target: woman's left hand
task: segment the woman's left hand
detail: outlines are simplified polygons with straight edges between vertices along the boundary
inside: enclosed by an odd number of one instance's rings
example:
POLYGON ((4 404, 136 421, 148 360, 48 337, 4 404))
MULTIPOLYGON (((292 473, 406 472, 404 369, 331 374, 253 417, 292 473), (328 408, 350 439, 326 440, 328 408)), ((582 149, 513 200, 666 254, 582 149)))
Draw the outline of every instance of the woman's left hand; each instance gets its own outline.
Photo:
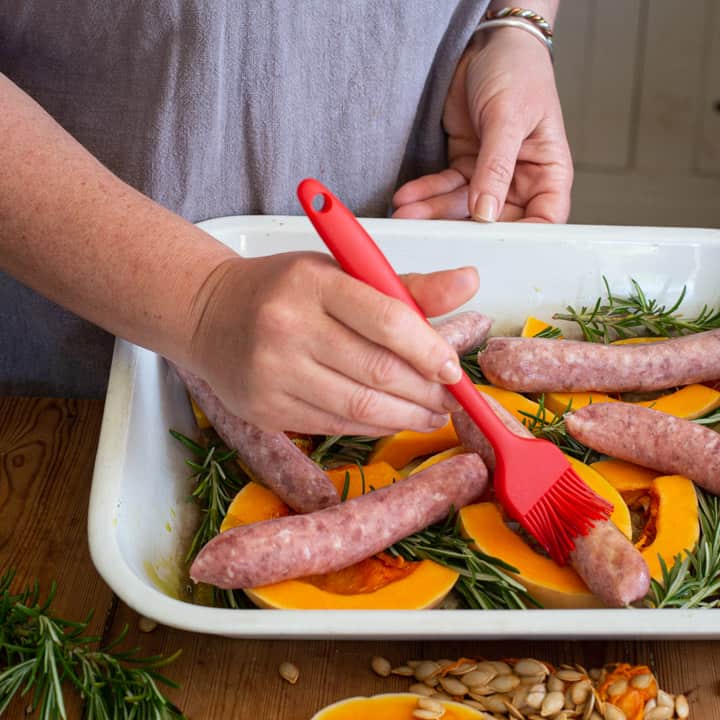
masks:
POLYGON ((486 222, 499 221, 566 222, 569 214, 573 169, 551 62, 547 49, 532 35, 516 28, 500 28, 478 33, 458 64, 444 107, 443 125, 448 135, 449 168, 439 173, 424 176, 403 185, 393 197, 394 217, 426 219, 436 218, 455 219, 471 218, 486 222))

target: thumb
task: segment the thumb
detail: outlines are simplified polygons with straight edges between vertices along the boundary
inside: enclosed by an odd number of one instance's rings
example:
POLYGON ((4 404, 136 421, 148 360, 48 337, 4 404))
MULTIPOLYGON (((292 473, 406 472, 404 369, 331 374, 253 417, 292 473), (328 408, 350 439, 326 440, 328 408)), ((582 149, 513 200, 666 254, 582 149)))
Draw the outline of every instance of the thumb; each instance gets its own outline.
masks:
POLYGON ((481 141, 480 148, 473 173, 470 181, 468 197, 468 207, 471 217, 475 220, 483 222, 494 222, 498 218, 505 203, 514 172, 519 152, 524 138, 521 126, 510 119, 506 113, 494 112, 486 122, 481 121, 478 134, 481 141))
POLYGON ((451 311, 462 305, 475 295, 479 286, 479 276, 475 267, 466 267, 458 269, 438 271, 426 274, 415 273, 403 275, 401 279, 427 317, 435 317, 451 311))

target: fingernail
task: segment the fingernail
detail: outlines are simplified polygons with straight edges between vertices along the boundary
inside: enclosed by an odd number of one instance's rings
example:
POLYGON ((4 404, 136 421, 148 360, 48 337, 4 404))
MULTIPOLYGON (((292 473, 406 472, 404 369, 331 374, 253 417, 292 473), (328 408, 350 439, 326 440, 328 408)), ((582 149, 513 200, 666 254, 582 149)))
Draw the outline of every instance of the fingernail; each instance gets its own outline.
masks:
POLYGON ((454 384, 460 381, 462 374, 460 366, 457 360, 450 359, 441 367, 439 375, 440 380, 445 384, 454 384))
POLYGON ((430 423, 433 428, 439 428, 444 426, 448 421, 448 416, 444 414, 433 414, 430 419, 430 423))
POLYGON ((476 202, 473 215, 473 219, 480 222, 488 222, 486 223, 496 222, 498 206, 496 198, 491 195, 481 195, 476 202))

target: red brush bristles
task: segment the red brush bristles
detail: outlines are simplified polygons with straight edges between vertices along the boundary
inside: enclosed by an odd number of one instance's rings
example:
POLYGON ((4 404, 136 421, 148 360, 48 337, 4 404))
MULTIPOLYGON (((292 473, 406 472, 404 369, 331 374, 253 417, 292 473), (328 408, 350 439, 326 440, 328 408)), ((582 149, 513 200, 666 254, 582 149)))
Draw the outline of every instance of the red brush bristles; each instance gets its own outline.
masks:
POLYGON ((586 535, 597 522, 607 520, 612 512, 614 506, 593 492, 580 478, 573 469, 569 468, 543 495, 522 519, 521 523, 529 533, 533 535, 554 561, 563 566, 567 562, 569 554, 574 548, 574 537, 586 535))

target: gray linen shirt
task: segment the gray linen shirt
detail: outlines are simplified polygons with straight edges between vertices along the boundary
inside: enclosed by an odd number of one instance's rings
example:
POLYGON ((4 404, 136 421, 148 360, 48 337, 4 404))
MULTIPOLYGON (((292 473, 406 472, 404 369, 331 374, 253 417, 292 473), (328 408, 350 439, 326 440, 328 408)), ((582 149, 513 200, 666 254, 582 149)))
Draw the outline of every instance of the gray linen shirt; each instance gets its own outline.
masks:
MULTIPOLYGON (((443 103, 455 65, 485 9, 488 0, 124 0, 112 3, 89 0, 5 0, 0 9, 0 71, 40 103, 56 120, 119 177, 190 221, 235 214, 300 214, 294 190, 304 176, 320 177, 360 216, 386 216, 393 191, 404 180, 444 168, 447 150, 440 122, 443 103)), ((103 397, 114 338, 0 273, 0 394, 103 397)))

